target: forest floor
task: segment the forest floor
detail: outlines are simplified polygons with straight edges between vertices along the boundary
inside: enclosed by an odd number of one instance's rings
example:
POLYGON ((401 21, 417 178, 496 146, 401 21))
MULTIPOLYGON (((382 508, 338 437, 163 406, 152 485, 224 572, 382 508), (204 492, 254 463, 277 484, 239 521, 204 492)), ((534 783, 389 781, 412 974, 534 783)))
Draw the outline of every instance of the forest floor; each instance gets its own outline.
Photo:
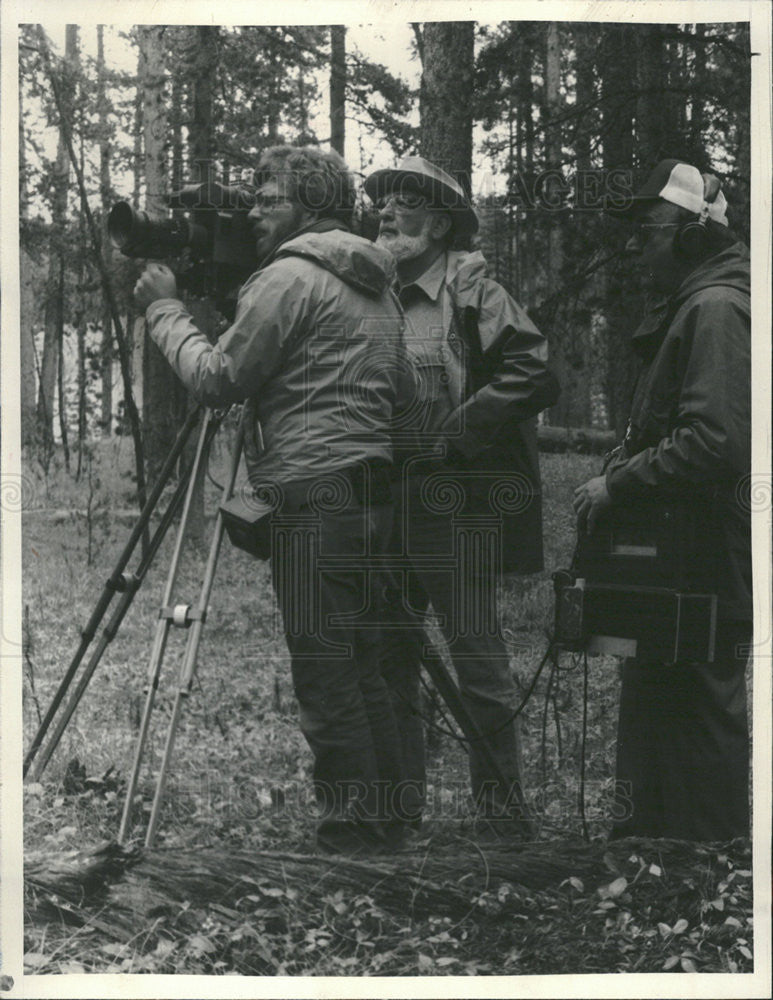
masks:
MULTIPOLYGON (((525 783, 539 833, 531 845, 485 845, 467 803, 467 765, 460 742, 429 726, 429 817, 409 852, 389 858, 341 863, 314 853, 314 820, 310 802, 310 754, 299 730, 286 652, 266 566, 224 543, 191 695, 184 703, 156 846, 151 852, 115 844, 143 704, 146 667, 173 542, 170 534, 39 781, 24 786, 27 973, 116 972, 291 975, 449 975, 608 972, 748 972, 753 968, 750 848, 747 843, 690 846, 673 842, 605 842, 611 817, 618 682, 616 659, 601 656, 589 660, 586 736, 583 742, 583 664, 568 654, 544 670, 521 717, 525 783), (584 754, 584 811, 579 808, 581 760, 584 754), (78 865, 98 878, 72 878, 78 865)), ((25 742, 27 747, 78 644, 80 633, 129 534, 132 517, 131 442, 120 437, 99 446, 79 483, 57 466, 46 475, 27 468, 23 547, 25 742)), ((552 615, 551 571, 568 564, 573 544, 572 489, 598 470, 598 459, 579 455, 543 455, 545 573, 503 584, 504 629, 518 686, 524 693, 547 645, 552 615)), ((139 791, 133 834, 141 845, 172 706, 175 674, 186 635, 171 635, 139 791)), ((203 575, 207 543, 184 555, 173 603, 194 601, 203 575)), ((224 431, 211 460, 213 478, 222 478, 228 458, 224 431)), ((217 491, 207 484, 207 512, 215 511, 217 491)))

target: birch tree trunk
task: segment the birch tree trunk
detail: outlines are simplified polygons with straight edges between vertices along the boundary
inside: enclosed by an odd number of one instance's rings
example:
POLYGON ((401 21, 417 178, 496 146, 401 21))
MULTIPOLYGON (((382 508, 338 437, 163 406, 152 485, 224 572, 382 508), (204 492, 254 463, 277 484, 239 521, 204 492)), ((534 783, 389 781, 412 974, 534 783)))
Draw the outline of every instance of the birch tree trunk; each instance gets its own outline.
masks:
MULTIPOLYGON (((110 151, 111 145, 108 118, 109 109, 106 90, 106 72, 104 56, 104 25, 98 24, 97 29, 97 101, 99 133, 100 197, 102 208, 102 251, 106 268, 111 271, 113 248, 107 230, 107 220, 111 203, 110 151)), ((113 394, 113 336, 111 311, 107 298, 103 295, 102 324, 102 334, 100 356, 101 402, 100 425, 102 434, 109 437, 112 432, 113 394)))
MULTIPOLYGON (((64 245, 66 226, 69 174, 69 159, 63 126, 60 125, 57 153, 53 182, 53 192, 51 209, 53 234, 50 253, 46 299, 45 328, 37 406, 37 434, 40 460, 47 471, 54 447, 53 425, 55 396, 59 366, 59 353, 64 324, 63 275, 65 254, 64 245)), ((67 25, 65 36, 65 67, 70 71, 65 73, 61 88, 66 113, 70 113, 72 102, 72 71, 77 62, 78 25, 67 25)))

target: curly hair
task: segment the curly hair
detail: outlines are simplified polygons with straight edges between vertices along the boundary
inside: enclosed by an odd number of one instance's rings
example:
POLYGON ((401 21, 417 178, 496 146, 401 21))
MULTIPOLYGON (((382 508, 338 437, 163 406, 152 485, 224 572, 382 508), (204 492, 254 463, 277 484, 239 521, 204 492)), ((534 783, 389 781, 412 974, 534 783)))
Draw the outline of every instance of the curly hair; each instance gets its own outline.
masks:
POLYGON ((350 226, 355 199, 354 182, 345 162, 338 153, 311 146, 296 147, 285 145, 268 147, 261 154, 254 172, 254 182, 257 187, 276 177, 289 181, 287 194, 309 211, 315 212, 320 218, 331 218, 350 226))

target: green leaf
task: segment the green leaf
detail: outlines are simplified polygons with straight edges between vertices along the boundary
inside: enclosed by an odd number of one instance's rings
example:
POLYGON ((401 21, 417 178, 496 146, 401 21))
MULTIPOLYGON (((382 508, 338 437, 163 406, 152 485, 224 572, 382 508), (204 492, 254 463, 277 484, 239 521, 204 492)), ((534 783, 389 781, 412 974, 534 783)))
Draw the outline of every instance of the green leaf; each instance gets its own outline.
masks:
POLYGON ((674 925, 672 929, 673 934, 676 935, 682 934, 688 928, 689 924, 687 920, 681 917, 674 925))
POLYGON ((670 955, 664 963, 663 968, 666 972, 672 969, 679 963, 680 959, 679 955, 670 955))
POLYGON ((657 926, 660 933, 662 937, 666 937, 671 934, 671 927, 667 924, 663 922, 659 922, 657 926))
POLYGON ((741 954, 749 960, 753 960, 753 954, 747 946, 743 945, 739 945, 738 949, 741 954))
POLYGON ((684 956, 680 958, 680 963, 683 971, 689 973, 695 973, 698 971, 696 966, 692 959, 684 956))

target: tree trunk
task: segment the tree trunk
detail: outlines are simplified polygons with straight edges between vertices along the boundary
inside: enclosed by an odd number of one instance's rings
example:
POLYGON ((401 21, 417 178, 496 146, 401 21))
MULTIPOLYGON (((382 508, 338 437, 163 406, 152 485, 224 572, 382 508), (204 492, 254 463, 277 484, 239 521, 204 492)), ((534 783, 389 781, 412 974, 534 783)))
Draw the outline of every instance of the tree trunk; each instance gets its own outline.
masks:
MULTIPOLYGON (((523 151, 519 143, 519 172, 522 180, 526 180, 530 191, 534 178, 534 137, 532 63, 533 59, 533 47, 523 41, 520 47, 521 60, 518 72, 518 90, 519 120, 522 124, 523 151)), ((526 208, 522 246, 525 276, 524 284, 525 294, 525 306, 535 306, 535 270, 533 250, 534 242, 534 213, 528 203, 526 208)))
MULTIPOLYGON (((608 428, 608 406, 606 397, 608 380, 608 371, 605 305, 607 298, 607 273, 601 268, 591 276, 585 288, 583 298, 587 304, 588 320, 585 332, 587 344, 589 403, 589 418, 591 427, 602 429, 608 428)), ((591 150, 591 136, 597 133, 597 118, 590 110, 596 99, 596 56, 599 34, 598 24, 578 23, 574 25, 576 53, 576 103, 579 108, 588 108, 585 127, 578 128, 575 134, 575 150, 577 171, 580 176, 592 170, 594 165, 591 150)), ((584 245, 579 248, 581 256, 590 249, 584 245)))
MULTIPOLYGON (((36 318, 33 263, 22 247, 20 251, 21 262, 20 279, 21 308, 20 313, 20 396, 22 445, 26 449, 34 448, 36 440, 36 394, 38 381, 35 362, 34 333, 36 318)), ((25 148, 23 93, 23 84, 20 80, 19 93, 19 211, 20 223, 24 223, 28 216, 27 172, 25 148)))
MULTIPOLYGON (((142 96, 142 112, 145 184, 145 209, 150 215, 161 216, 166 215, 167 175, 165 145, 167 130, 165 91, 165 68, 164 27, 157 25, 147 25, 139 27, 140 43, 139 83, 142 96)), ((174 439, 177 419, 176 409, 177 383, 175 375, 160 351, 145 332, 143 338, 143 407, 142 412, 147 480, 153 482, 174 439)))
MULTIPOLYGON (((546 182, 544 186, 546 210, 543 216, 547 231, 546 289, 548 299, 554 300, 559 292, 562 278, 564 253, 562 228, 562 214, 550 208, 553 202, 561 197, 561 184, 559 178, 563 164, 562 131, 559 119, 562 110, 560 88, 561 54, 559 26, 557 22, 550 22, 546 25, 545 44, 545 70, 542 115, 545 133, 545 152, 546 182)), ((549 423, 569 426, 582 422, 575 410, 581 405, 583 360, 574 358, 577 339, 566 326, 563 309, 552 309, 552 329, 547 330, 550 362, 561 386, 561 395, 556 405, 549 409, 549 423)))
POLYGON ((666 74, 662 28, 660 24, 643 24, 637 26, 635 34, 636 50, 636 67, 639 92, 636 105, 637 149, 637 163, 646 173, 671 152, 666 148, 668 127, 669 94, 664 93, 666 74))
POLYGON ((20 254, 20 351, 21 376, 20 390, 22 446, 26 449, 35 449, 37 441, 36 421, 37 415, 37 405, 36 396, 39 374, 36 362, 34 335, 38 321, 39 305, 39 290, 36 280, 36 265, 22 247, 20 254))
MULTIPOLYGON (((97 28, 97 101, 99 128, 100 196, 102 208, 102 254, 108 271, 112 271, 112 244, 107 231, 107 219, 111 204, 110 151, 111 146, 108 119, 109 110, 106 89, 106 74, 104 56, 104 26, 100 24, 97 28)), ((103 293, 102 334, 100 354, 101 400, 100 426, 102 434, 109 437, 112 432, 113 398, 113 339, 112 320, 109 303, 103 293)))
POLYGON ((470 99, 473 85, 474 53, 474 22, 470 21, 425 22, 422 35, 423 62, 420 91, 420 149, 422 155, 454 177, 467 192, 471 191, 472 145, 472 107, 470 99))
POLYGON ((343 157, 345 152, 345 102, 346 80, 346 27, 342 25, 330 25, 331 58, 330 67, 330 147, 343 157))
POLYGON ((219 28, 215 26, 199 26, 192 29, 194 33, 193 41, 192 112, 189 128, 189 147, 193 178, 199 182, 206 182, 214 178, 214 160, 213 99, 218 54, 217 47, 219 28))
POLYGON ((64 385, 64 312, 63 307, 65 291, 64 287, 65 271, 63 255, 59 262, 60 267, 59 282, 59 293, 57 300, 60 305, 57 311, 57 336, 58 340, 57 373, 58 416, 65 468, 68 473, 70 469, 70 458, 67 419, 66 395, 64 385))
MULTIPOLYGON (((46 300, 45 334, 42 357, 37 412, 38 439, 42 465, 47 469, 54 448, 53 427, 54 402, 59 366, 59 354, 64 305, 63 298, 64 290, 63 275, 65 256, 66 220, 69 176, 69 158, 63 124, 60 124, 52 197, 52 237, 46 300)), ((77 64, 78 54, 78 25, 67 25, 65 39, 65 72, 62 82, 63 114, 71 114, 73 89, 73 71, 77 64)))
POLYGON ((182 132, 183 112, 183 89, 179 74, 174 74, 172 78, 171 93, 171 124, 170 133, 171 137, 172 189, 179 190, 184 182, 184 161, 182 132))
MULTIPOLYGON (((205 182, 214 179, 214 156, 215 144, 213 114, 213 98, 217 69, 217 48, 218 28, 198 26, 195 30, 195 46, 192 54, 195 71, 190 123, 188 132, 189 154, 195 180, 205 182)), ((213 305, 210 299, 202 299, 184 294, 183 299, 198 329, 211 339, 215 328, 215 319, 213 305)), ((201 475, 193 496, 188 525, 189 538, 194 545, 201 543, 204 537, 204 479, 201 475)), ((174 413, 169 425, 176 431, 182 423, 191 406, 197 405, 189 398, 175 377, 175 387, 171 402, 174 413)), ((184 459, 191 463, 195 454, 195 442, 192 438, 185 450, 184 459)))
MULTIPOLYGON (((86 445, 87 425, 87 400, 86 391, 87 385, 86 362, 86 304, 82 292, 87 276, 86 252, 87 238, 83 209, 79 213, 79 235, 77 288, 79 292, 75 305, 73 318, 76 329, 77 367, 77 456, 76 479, 80 479, 83 462, 83 453, 86 445)), ((81 133, 80 140, 80 173, 84 175, 85 163, 84 141, 81 133)))
MULTIPOLYGON (((602 29, 599 62, 601 68, 603 165, 606 176, 613 170, 631 170, 633 162, 633 118, 635 99, 631 85, 631 67, 636 64, 635 34, 643 28, 609 24, 602 29)), ((607 397, 610 423, 619 436, 623 434, 628 418, 635 368, 629 337, 634 325, 635 297, 620 278, 610 272, 605 287, 605 331, 607 366, 607 397)))

